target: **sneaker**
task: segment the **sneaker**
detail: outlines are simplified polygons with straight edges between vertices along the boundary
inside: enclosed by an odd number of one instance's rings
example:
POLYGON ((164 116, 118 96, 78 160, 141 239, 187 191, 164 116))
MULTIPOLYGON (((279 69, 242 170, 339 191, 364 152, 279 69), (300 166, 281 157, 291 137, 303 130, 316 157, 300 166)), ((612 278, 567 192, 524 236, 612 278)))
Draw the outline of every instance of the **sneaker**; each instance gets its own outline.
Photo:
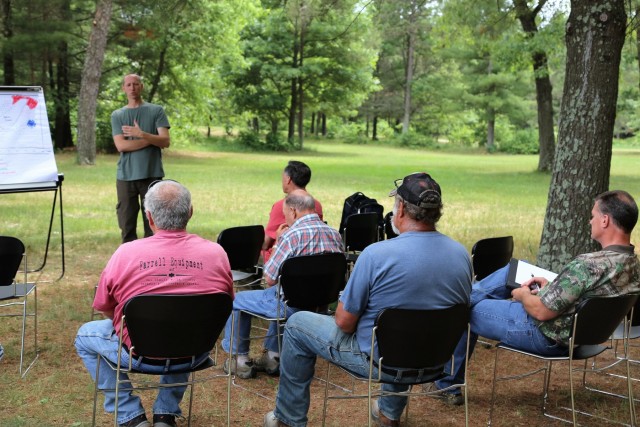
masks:
POLYGON ((274 411, 270 411, 269 413, 265 414, 263 425, 263 427, 287 427, 289 426, 285 424, 281 421, 276 418, 274 414, 274 411))
POLYGON ((253 361, 253 365, 256 371, 265 372, 270 375, 274 376, 279 375, 279 357, 275 357, 273 358, 269 357, 268 351, 265 349, 262 355, 259 359, 253 361))
POLYGON ((434 393, 433 396, 441 400, 447 404, 453 406, 459 406, 464 404, 464 398, 461 394, 457 394, 446 392, 439 392, 435 382, 423 384, 423 391, 425 392, 434 393))
POLYGON ((237 367, 237 361, 235 357, 232 358, 227 358, 223 365, 223 371, 228 374, 229 372, 229 364, 231 364, 231 373, 242 379, 247 379, 256 378, 257 372, 251 361, 246 364, 242 364, 237 367))
POLYGON ((392 420, 388 418, 380 412, 378 405, 378 401, 374 400, 372 403, 371 416, 373 421, 376 426, 387 427, 399 427, 400 423, 398 420, 392 420))
POLYGON ((121 424, 120 423, 120 427, 151 427, 151 425, 148 421, 145 414, 144 413, 132 419, 125 423, 121 424))
POLYGON ((175 416, 170 414, 154 414, 153 417, 153 427, 177 427, 176 421, 175 420, 175 416))

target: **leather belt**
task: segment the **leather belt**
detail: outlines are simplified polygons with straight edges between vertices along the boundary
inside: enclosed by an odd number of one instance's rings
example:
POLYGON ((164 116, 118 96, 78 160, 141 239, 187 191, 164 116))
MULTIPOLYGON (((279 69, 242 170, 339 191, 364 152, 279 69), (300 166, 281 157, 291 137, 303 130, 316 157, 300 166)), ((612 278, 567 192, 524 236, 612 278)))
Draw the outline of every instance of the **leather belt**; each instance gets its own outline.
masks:
POLYGON ((127 346, 123 344, 123 348, 127 353, 131 354, 132 359, 141 363, 148 365, 159 366, 174 365, 178 365, 182 364, 191 363, 193 359, 192 357, 157 359, 140 356, 135 355, 130 352, 127 346))

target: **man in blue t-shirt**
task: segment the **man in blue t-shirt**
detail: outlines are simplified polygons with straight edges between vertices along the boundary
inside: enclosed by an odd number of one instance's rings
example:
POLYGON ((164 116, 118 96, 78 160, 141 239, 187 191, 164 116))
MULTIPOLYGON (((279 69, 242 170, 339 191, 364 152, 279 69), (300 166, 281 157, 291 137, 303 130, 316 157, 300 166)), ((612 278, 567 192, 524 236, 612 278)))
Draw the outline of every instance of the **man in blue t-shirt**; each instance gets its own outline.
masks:
MULTIPOLYGON (((396 188, 389 196, 395 196, 393 227, 399 237, 370 245, 359 256, 337 308, 335 318, 310 312, 297 312, 286 323, 280 362, 280 379, 275 410, 265 415, 264 426, 306 426, 309 403, 309 390, 317 355, 364 376, 368 375, 370 353, 376 354, 376 349, 371 349, 371 330, 379 310, 390 307, 410 309, 443 309, 458 304, 468 304, 472 280, 472 266, 467 250, 459 243, 436 231, 436 224, 443 212, 440 186, 427 173, 415 173, 396 181, 396 188)), ((383 396, 373 403, 372 414, 378 425, 396 426, 408 400, 404 396, 383 396)), ((405 376, 400 369, 394 376, 382 371, 382 378, 388 380, 400 379, 394 384, 382 384, 385 390, 401 392, 409 389, 406 383, 415 380, 414 373, 405 376)))
MULTIPOLYGON (((162 161, 162 149, 170 146, 169 123, 163 107, 143 101, 142 96, 143 84, 140 76, 133 74, 124 76, 122 88, 128 99, 127 105, 113 112, 111 116, 112 134, 116 148, 120 154, 117 169, 117 203, 116 210, 123 243, 137 239, 137 223, 138 213, 144 205, 144 198, 151 183, 164 177, 162 161)), ((152 235, 146 216, 143 211, 144 238, 152 235)))

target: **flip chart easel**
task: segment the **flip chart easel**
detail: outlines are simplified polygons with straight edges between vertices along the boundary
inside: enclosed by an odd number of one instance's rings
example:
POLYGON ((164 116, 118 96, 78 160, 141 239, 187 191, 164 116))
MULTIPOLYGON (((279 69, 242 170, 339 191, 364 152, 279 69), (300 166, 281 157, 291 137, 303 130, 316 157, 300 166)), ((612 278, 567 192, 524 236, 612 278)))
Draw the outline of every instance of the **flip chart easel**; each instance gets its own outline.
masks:
POLYGON ((59 174, 57 170, 49 126, 43 89, 35 86, 0 86, 0 194, 50 191, 54 192, 44 257, 41 266, 28 272, 41 271, 46 265, 59 192, 59 206, 61 237, 61 273, 57 280, 61 279, 65 272, 64 234, 62 191, 63 174, 59 174))

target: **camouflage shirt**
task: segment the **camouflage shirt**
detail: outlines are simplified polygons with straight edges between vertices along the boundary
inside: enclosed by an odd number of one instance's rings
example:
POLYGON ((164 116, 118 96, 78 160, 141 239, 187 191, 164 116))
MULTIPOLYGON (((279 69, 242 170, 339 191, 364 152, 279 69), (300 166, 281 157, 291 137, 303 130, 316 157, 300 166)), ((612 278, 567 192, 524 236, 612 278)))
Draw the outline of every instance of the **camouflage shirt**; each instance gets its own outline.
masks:
POLYGON ((537 321, 540 331, 550 339, 567 346, 571 333, 572 317, 578 304, 585 299, 595 296, 612 296, 640 292, 640 264, 632 246, 611 245, 600 251, 579 255, 566 266, 562 270, 554 280, 540 290, 539 295, 544 306, 553 311, 561 314, 556 318, 546 321, 537 321))

